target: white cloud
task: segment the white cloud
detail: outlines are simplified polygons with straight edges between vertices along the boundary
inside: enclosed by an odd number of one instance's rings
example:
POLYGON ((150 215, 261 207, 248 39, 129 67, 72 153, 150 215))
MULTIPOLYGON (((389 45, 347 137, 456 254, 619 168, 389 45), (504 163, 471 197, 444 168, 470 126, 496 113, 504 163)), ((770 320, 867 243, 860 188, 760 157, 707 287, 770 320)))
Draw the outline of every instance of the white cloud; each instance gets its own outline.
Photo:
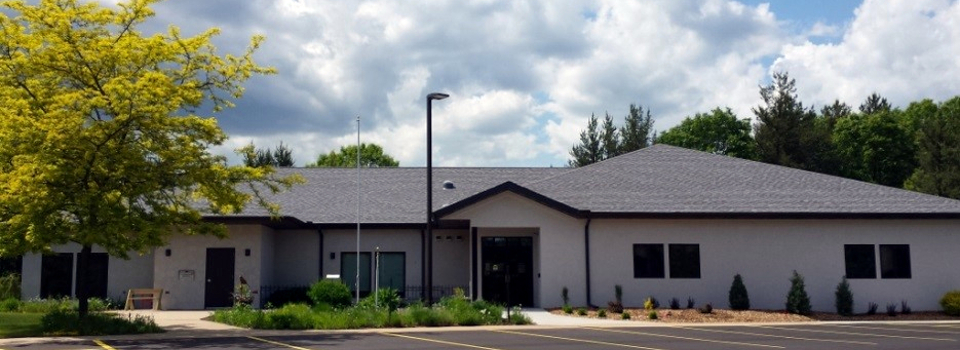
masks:
POLYGON ((425 164, 425 94, 435 91, 449 92, 452 98, 434 103, 434 157, 436 165, 562 165, 591 113, 609 113, 620 121, 632 102, 651 109, 659 131, 673 126, 685 116, 729 105, 742 118, 753 117, 749 109, 759 103, 758 88, 773 70, 787 70, 795 78, 805 103, 821 105, 838 97, 854 105, 875 90, 898 104, 924 97, 943 99, 960 91, 960 65, 955 57, 960 50, 960 4, 945 0, 867 0, 842 28, 818 22, 807 28, 792 28, 765 4, 750 6, 731 0, 616 0, 534 1, 444 0, 425 2, 386 0, 356 1, 236 0, 172 0, 156 4, 157 17, 144 31, 161 30, 173 22, 192 35, 214 25, 223 28, 223 35, 215 41, 221 52, 239 53, 253 34, 265 34, 268 40, 256 56, 260 63, 277 67, 280 75, 250 80, 246 97, 218 119, 233 138, 220 152, 248 143, 273 147, 281 140, 293 147, 300 165, 319 154, 355 142, 355 115, 362 115, 362 141, 380 143, 405 166, 425 164), (807 38, 838 38, 834 43, 814 44, 807 38))
POLYGON ((903 106, 912 101, 924 98, 940 100, 954 96, 960 89, 960 64, 957 54, 960 50, 960 3, 954 1, 932 0, 867 0, 857 9, 855 18, 843 36, 843 40, 836 44, 814 44, 809 42, 784 47, 782 55, 771 67, 771 71, 788 71, 797 81, 798 92, 803 101, 820 106, 839 99, 857 107, 869 94, 876 92, 885 97, 893 104, 903 106))

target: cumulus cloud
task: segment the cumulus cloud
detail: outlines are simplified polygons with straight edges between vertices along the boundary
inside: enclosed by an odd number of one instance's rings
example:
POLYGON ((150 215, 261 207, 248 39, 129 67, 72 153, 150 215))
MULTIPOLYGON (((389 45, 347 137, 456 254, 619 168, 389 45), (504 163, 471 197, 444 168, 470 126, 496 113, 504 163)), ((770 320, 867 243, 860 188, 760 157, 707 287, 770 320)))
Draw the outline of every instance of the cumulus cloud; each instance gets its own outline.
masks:
POLYGON ((632 102, 651 109, 659 131, 671 127, 687 115, 729 105, 742 118, 753 116, 749 109, 759 103, 758 88, 774 70, 787 70, 796 78, 803 102, 821 105, 837 98, 856 104, 874 90, 899 104, 921 97, 944 98, 958 90, 956 51, 960 53, 959 3, 945 0, 867 0, 844 25, 816 22, 805 28, 792 28, 765 4, 747 5, 731 0, 615 0, 533 1, 442 0, 428 2, 305 0, 170 0, 156 5, 157 18, 147 23, 147 30, 164 30, 168 24, 178 25, 189 35, 217 26, 224 32, 215 42, 222 52, 241 53, 253 34, 265 34, 268 40, 255 57, 260 63, 277 67, 279 75, 251 79, 245 97, 218 118, 232 139, 216 150, 223 153, 250 142, 269 148, 282 141, 292 147, 299 165, 312 160, 317 154, 356 142, 356 116, 361 116, 362 141, 379 143, 403 165, 416 166, 425 164, 425 94, 435 91, 450 93, 452 98, 434 103, 434 160, 437 165, 529 166, 562 165, 591 113, 609 113, 620 121, 632 102))
POLYGON ((960 62, 957 57, 960 46, 960 4, 956 1, 929 0, 866 0, 856 11, 856 16, 838 44, 815 44, 808 42, 784 47, 780 56, 771 67, 771 71, 787 71, 796 78, 799 95, 804 101, 818 105, 830 104, 836 98, 855 106, 860 104, 869 94, 876 92, 885 97, 893 104, 903 106, 912 101, 924 98, 942 100, 956 95, 960 88, 960 62))

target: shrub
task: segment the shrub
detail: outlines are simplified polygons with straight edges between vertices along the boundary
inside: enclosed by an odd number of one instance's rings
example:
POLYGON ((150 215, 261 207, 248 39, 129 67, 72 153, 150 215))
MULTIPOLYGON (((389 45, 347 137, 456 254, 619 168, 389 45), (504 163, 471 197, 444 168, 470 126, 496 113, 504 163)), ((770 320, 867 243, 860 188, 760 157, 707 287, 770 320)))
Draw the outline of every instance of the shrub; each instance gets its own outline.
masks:
POLYGON ((695 306, 695 299, 691 298, 693 297, 688 297, 686 307, 688 309, 693 309, 695 306))
POLYGON ((569 296, 568 289, 565 285, 562 289, 561 294, 563 305, 569 305, 569 296))
POLYGON ((44 315, 41 319, 41 328, 45 334, 52 335, 109 335, 155 333, 164 332, 161 328, 156 325, 152 318, 141 316, 132 317, 113 314, 97 313, 90 313, 81 321, 77 312, 57 310, 44 315))
POLYGON ((889 316, 896 316, 897 314, 897 304, 895 303, 888 303, 886 307, 886 314, 889 316))
POLYGON ((704 305, 704 307, 698 309, 699 312, 705 314, 711 314, 713 310, 712 304, 708 303, 704 305))
POLYGON ((960 316, 960 290, 954 290, 948 292, 944 294, 940 301, 940 305, 946 314, 952 316, 960 316))
POLYGON ((19 311, 22 303, 19 299, 11 298, 7 298, 0 302, 0 312, 14 312, 19 311))
POLYGON ((379 308, 392 312, 396 310, 400 307, 402 301, 397 291, 392 288, 380 288, 377 292, 372 294, 361 300, 359 306, 365 308, 379 308))
POLYGON ((310 303, 311 299, 308 295, 308 288, 304 287, 300 287, 296 288, 292 288, 275 291, 266 299, 266 303, 277 307, 281 307, 288 304, 297 303, 310 303))
POLYGON ((568 314, 572 314, 573 312, 573 308, 569 305, 563 305, 562 308, 563 313, 568 314))
POLYGON ((23 302, 20 308, 20 312, 31 313, 50 313, 56 311, 68 312, 76 310, 78 307, 78 303, 75 299, 65 298, 56 299, 52 298, 50 299, 33 299, 23 302))
POLYGON ((630 313, 626 312, 622 312, 621 315, 621 319, 628 320, 631 318, 630 313))
POLYGON ((912 309, 909 306, 906 300, 902 300, 901 303, 901 313, 905 315, 911 314, 912 313, 912 309))
POLYGON ((19 274, 13 273, 4 275, 0 276, 0 300, 4 300, 12 298, 15 299, 21 299, 21 279, 19 274))
POLYGON ((520 307, 514 307, 512 312, 509 316, 507 320, 508 324, 518 325, 522 325, 531 324, 532 320, 527 316, 523 314, 520 307))
POLYGON ((599 309, 597 312, 597 317, 600 318, 606 318, 607 316, 606 310, 604 309, 599 309))
POLYGON ((837 285, 835 295, 835 305, 837 313, 842 316, 849 316, 853 315, 854 304, 853 295, 846 277, 843 277, 840 283, 837 285))
POLYGON ((583 316, 587 315, 587 310, 584 308, 579 308, 576 310, 576 314, 579 316, 583 316))
POLYGON ((615 301, 608 302, 608 306, 607 310, 612 313, 623 313, 622 294, 622 285, 615 285, 615 301))
POLYGON ((871 302, 868 303, 868 308, 867 315, 875 315, 879 306, 878 304, 871 302))
POLYGON ((790 280, 791 284, 791 287, 787 296, 786 309, 789 313, 804 315, 809 315, 812 310, 809 297, 805 290, 804 279, 795 269, 790 280))
POLYGON ((736 274, 734 278, 728 294, 730 308, 734 310, 750 310, 750 303, 747 290, 740 274, 736 274))
POLYGON ((660 304, 658 300, 655 297, 651 296, 645 300, 645 309, 646 307, 646 302, 648 301, 650 302, 653 309, 657 309, 660 308, 660 304))
POLYGON ((644 302, 644 309, 650 311, 648 310, 653 310, 657 308, 659 306, 658 303, 655 298, 651 297, 648 297, 644 302))
POLYGON ((235 305, 251 305, 253 301, 254 297, 250 288, 248 284, 242 283, 236 286, 234 290, 231 294, 232 299, 235 305))
POLYGON ((680 308, 680 303, 679 299, 674 297, 675 298, 671 298, 670 303, 670 309, 675 310, 679 310, 680 308))
POLYGON ((654 310, 650 310, 648 314, 648 318, 652 320, 656 320, 658 319, 658 315, 656 311, 654 310))
POLYGON ((328 305, 334 308, 343 308, 350 305, 352 300, 351 293, 347 286, 337 280, 324 279, 314 283, 310 288, 308 295, 315 305, 328 305))

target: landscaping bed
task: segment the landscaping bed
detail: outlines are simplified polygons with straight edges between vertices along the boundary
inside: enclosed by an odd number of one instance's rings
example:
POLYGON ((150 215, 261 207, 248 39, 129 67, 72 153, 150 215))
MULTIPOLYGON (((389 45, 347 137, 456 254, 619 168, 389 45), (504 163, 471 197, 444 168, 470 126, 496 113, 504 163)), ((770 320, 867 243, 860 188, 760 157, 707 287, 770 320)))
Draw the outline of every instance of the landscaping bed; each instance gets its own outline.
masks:
MULTIPOLYGON (((702 313, 696 309, 656 309, 657 319, 652 321, 649 317, 650 311, 640 308, 628 308, 623 310, 631 316, 629 320, 634 321, 674 323, 763 323, 796 322, 839 321, 906 321, 929 320, 947 320, 960 321, 960 317, 949 316, 942 312, 913 312, 909 314, 899 314, 895 316, 889 316, 883 312, 872 315, 863 314, 850 316, 841 316, 834 313, 814 312, 808 316, 787 313, 782 310, 752 310, 738 311, 723 309, 715 309, 710 313, 702 313)), ((592 309, 586 310, 586 315, 580 315, 576 313, 566 314, 561 308, 548 310, 554 314, 570 317, 598 318, 598 309, 592 309)), ((623 320, 622 314, 615 314, 607 313, 604 318, 612 320, 623 320)))

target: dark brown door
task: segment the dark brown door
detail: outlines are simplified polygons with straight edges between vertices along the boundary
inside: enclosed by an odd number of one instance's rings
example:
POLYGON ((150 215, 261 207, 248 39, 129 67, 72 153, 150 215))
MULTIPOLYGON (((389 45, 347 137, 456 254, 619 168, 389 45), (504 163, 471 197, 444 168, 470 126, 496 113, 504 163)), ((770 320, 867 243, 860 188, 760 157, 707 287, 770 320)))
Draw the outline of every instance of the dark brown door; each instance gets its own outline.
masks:
MULTIPOLYGON (((108 296, 108 273, 109 257, 107 253, 91 253, 89 259, 89 266, 86 270, 88 280, 86 281, 87 291, 87 296, 92 297, 106 299, 108 296)), ((82 272, 79 265, 79 253, 78 256, 78 268, 76 272, 76 277, 78 281, 82 272)), ((79 295, 79 284, 75 290, 75 295, 79 295)))
POLYGON ((211 308, 228 307, 232 306, 232 298, 235 262, 235 248, 208 248, 206 258, 205 308, 211 308))
POLYGON ((483 267, 482 296, 484 300, 500 303, 509 306, 521 305, 526 306, 533 306, 533 241, 531 237, 483 237, 481 254, 483 267))
POLYGON ((58 254, 43 255, 41 263, 41 283, 40 298, 56 298, 72 296, 73 272, 74 253, 56 253, 58 254))

